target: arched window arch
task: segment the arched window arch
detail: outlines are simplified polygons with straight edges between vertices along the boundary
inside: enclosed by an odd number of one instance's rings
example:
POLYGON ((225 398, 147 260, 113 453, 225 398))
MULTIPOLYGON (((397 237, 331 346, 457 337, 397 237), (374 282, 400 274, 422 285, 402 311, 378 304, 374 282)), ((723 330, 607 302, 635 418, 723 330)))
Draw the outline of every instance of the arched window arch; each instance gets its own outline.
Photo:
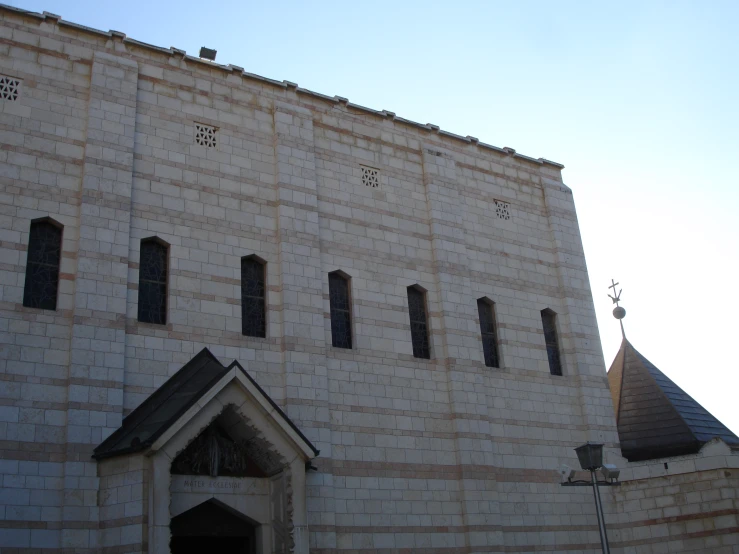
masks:
POLYGON ((168 253, 169 245, 157 237, 152 237, 141 240, 140 247, 138 305, 138 321, 147 323, 166 324, 167 316, 168 261, 168 253))
POLYGON ((477 304, 479 317, 485 365, 488 367, 500 368, 500 364, 497 340, 497 333, 494 303, 488 297, 484 297, 477 300, 477 304))
POLYGON ((248 336, 266 338, 266 261, 255 255, 251 255, 241 258, 241 294, 242 316, 242 334, 248 336))
POLYGON ((417 285, 412 285, 407 288, 409 315, 411 327, 411 334, 413 350, 413 355, 417 358, 430 359, 430 350, 427 309, 426 304, 426 290, 417 285))
POLYGON ((30 229, 25 279, 23 305, 27 307, 51 310, 56 310, 59 283, 63 226, 50 218, 42 218, 31 221, 30 229))
POLYGON ((561 359, 556 326, 556 313, 552 310, 548 308, 541 311, 541 315, 549 365, 551 375, 562 376, 562 370, 561 359))
POLYGON ((329 294, 332 340, 332 345, 335 347, 352 349, 351 303, 350 298, 350 276, 340 270, 329 273, 329 294))

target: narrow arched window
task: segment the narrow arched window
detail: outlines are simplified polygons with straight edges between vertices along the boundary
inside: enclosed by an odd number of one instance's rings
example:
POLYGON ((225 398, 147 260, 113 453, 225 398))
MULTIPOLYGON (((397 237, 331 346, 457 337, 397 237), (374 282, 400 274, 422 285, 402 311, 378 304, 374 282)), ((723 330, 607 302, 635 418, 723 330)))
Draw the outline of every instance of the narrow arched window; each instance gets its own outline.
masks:
POLYGON ((265 272, 266 268, 266 263, 255 256, 248 256, 241 259, 241 287, 242 321, 242 335, 266 338, 266 304, 265 300, 266 286, 265 272))
POLYGON ((343 275, 339 272, 329 273, 329 293, 332 341, 333 347, 346 348, 352 348, 351 314, 351 310, 349 288, 349 277, 343 275))
POLYGON ((477 300, 479 318, 485 365, 488 367, 500 368, 497 341, 496 325, 493 302, 486 298, 482 298, 477 300))
POLYGON ((23 305, 27 307, 51 310, 56 310, 59 281, 62 241, 62 226, 47 218, 31 222, 25 278, 23 305))
POLYGON ((428 359, 430 358, 430 351, 426 304, 425 292, 415 285, 408 287, 407 290, 413 352, 414 357, 428 359))
POLYGON ((141 241, 140 248, 138 307, 138 321, 147 323, 166 324, 167 300, 168 258, 168 246, 157 238, 149 238, 141 241))
POLYGON ((556 327, 556 313, 547 308, 541 311, 541 315, 544 333, 550 372, 553 375, 562 376, 561 360, 556 327))

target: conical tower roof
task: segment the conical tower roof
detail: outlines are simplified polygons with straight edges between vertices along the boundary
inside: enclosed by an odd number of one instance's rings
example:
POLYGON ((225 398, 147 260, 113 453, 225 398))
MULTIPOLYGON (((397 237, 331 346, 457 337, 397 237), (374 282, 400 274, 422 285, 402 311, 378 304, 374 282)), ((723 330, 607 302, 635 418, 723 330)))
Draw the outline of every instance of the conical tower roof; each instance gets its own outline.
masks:
POLYGON ((660 458, 697 452, 705 443, 716 437, 720 438, 729 445, 739 447, 739 438, 679 387, 643 356, 624 338, 608 374, 609 383, 615 409, 622 454, 630 461, 660 458))

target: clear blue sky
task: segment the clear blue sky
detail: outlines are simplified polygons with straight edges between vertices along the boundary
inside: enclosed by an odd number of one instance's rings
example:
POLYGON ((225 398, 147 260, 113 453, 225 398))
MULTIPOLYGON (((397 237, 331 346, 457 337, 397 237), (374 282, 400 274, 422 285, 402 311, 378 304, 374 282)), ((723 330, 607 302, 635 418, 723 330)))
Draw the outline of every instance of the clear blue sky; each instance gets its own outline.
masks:
POLYGON ((414 2, 166 1, 10 0, 12 6, 59 14, 65 19, 103 30, 120 30, 135 39, 166 47, 174 46, 196 55, 201 45, 218 49, 217 62, 242 66, 248 71, 281 80, 286 79, 324 94, 344 96, 355 102, 448 130, 565 164, 564 180, 574 191, 607 367, 618 349, 621 335, 606 293, 612 276, 622 283, 626 333, 636 348, 734 431, 739 433, 737 402, 739 314, 735 314, 739 260, 739 106, 739 2, 414 2))

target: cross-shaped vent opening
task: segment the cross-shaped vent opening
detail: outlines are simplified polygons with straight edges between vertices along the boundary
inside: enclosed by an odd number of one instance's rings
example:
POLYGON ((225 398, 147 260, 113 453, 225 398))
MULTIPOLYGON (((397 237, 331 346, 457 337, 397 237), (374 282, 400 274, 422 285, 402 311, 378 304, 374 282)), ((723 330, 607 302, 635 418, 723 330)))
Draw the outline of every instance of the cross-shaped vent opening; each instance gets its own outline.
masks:
POLYGON ((366 186, 373 188, 379 188, 379 170, 377 169, 365 166, 360 166, 362 174, 362 183, 366 186))
POLYGON ((216 136, 217 129, 211 126, 197 123, 195 123, 195 141, 197 145, 199 145, 211 148, 215 148, 217 144, 217 134, 216 136))
POLYGON ((20 91, 20 85, 21 81, 7 76, 0 76, 0 100, 16 101, 18 99, 20 91))

